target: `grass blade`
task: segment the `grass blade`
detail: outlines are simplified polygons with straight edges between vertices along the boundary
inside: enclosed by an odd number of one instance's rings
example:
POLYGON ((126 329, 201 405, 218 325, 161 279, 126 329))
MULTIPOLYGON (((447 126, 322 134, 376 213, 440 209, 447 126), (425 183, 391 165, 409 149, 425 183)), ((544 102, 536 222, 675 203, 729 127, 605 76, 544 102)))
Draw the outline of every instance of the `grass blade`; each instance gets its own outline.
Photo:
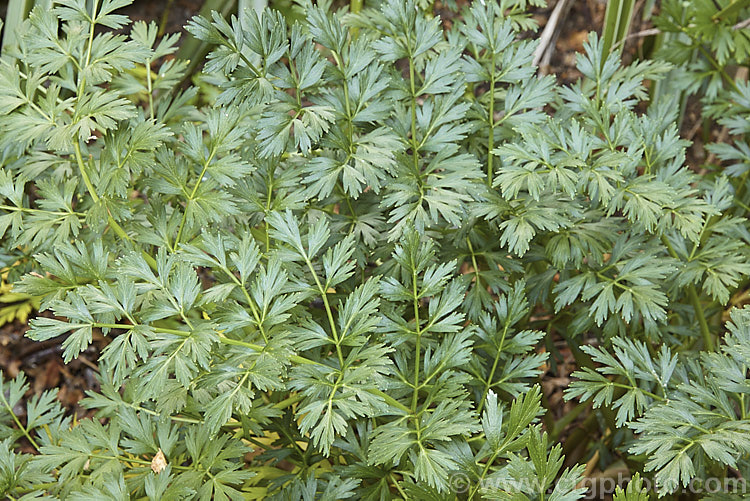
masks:
POLYGON ((5 52, 6 47, 17 45, 16 33, 19 26, 23 23, 34 4, 34 0, 10 0, 7 8, 5 20, 5 28, 2 40, 2 51, 5 52))
POLYGON ((635 0, 610 0, 607 5, 602 35, 603 47, 605 56, 611 51, 614 46, 623 40, 628 34, 635 4, 635 0))

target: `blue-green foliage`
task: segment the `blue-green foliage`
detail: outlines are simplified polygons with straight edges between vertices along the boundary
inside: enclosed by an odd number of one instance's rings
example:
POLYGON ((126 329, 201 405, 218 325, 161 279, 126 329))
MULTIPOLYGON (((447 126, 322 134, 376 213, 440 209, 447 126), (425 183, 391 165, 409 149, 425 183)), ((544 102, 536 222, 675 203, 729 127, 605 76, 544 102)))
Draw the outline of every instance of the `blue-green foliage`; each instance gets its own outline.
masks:
MULTIPOLYGON (((35 9, 23 27, 17 48, 0 63, 0 233, 17 291, 40 296, 45 313, 32 321, 28 336, 36 340, 60 339, 67 362, 89 347, 96 331, 111 339, 100 358, 101 388, 82 401, 98 418, 73 423, 50 393, 29 399, 23 417, 14 417, 27 386, 22 377, 4 382, 0 415, 0 489, 7 497, 88 499, 543 499, 578 500, 583 466, 565 467, 557 430, 543 429, 540 418, 546 411, 537 381, 547 362, 553 332, 575 347, 587 335, 603 346, 582 348, 603 369, 582 369, 568 394, 617 410, 612 423, 633 439, 629 447, 665 492, 728 467, 746 471, 746 310, 735 310, 721 349, 711 353, 718 328, 706 320, 730 299, 749 274, 747 224, 733 199, 747 146, 717 147, 717 154, 736 163, 723 175, 701 178, 685 166, 685 142, 678 137, 673 101, 644 104, 647 80, 659 80, 671 67, 665 62, 643 62, 621 68, 617 53, 602 60, 601 42, 593 33, 577 63, 584 78, 567 88, 550 77, 537 78, 532 62, 535 43, 520 40, 519 31, 531 28, 526 1, 474 1, 448 29, 415 1, 388 0, 354 15, 300 1, 306 20, 292 24, 276 10, 192 19, 186 29, 214 47, 194 88, 178 89, 188 64, 172 59, 176 38, 157 39, 155 26, 135 22, 129 36, 110 32, 130 23, 115 11, 128 0, 61 0, 50 10, 35 9), (23 443, 40 454, 13 454, 23 443)), ((637 482, 617 499, 643 499, 637 482)), ((725 119, 744 132, 743 116, 725 119)))

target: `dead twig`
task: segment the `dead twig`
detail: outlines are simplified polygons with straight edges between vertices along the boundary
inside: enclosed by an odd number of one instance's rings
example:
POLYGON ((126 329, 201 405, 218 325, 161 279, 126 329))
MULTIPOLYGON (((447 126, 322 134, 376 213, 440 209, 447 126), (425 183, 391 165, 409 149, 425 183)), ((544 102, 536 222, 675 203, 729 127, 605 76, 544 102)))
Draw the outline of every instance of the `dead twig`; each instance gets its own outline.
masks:
MULTIPOLYGON (((624 40, 617 43, 620 44, 626 40, 634 38, 640 38, 648 36, 657 35, 663 33, 657 28, 650 28, 633 33, 629 34, 624 40)), ((739 22, 732 27, 732 30, 738 30, 746 28, 750 26, 750 18, 739 22)))
POLYGON ((541 61, 543 65, 548 63, 554 50, 554 43, 558 30, 558 26, 573 3, 568 0, 560 0, 555 6, 552 13, 539 38, 540 41, 534 53, 533 64, 538 67, 541 61))

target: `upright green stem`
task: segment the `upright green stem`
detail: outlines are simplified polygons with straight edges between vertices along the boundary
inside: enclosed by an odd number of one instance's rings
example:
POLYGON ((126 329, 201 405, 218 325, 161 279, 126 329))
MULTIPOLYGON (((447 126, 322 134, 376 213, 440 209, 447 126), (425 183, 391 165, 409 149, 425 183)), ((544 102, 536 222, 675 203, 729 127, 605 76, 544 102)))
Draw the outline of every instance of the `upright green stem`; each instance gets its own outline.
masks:
MULTIPOLYGON (((89 35, 84 63, 83 65, 78 65, 79 73, 79 83, 77 91, 77 98, 76 102, 79 103, 85 89, 86 82, 83 72, 90 64, 96 25, 95 20, 98 7, 98 0, 94 0, 91 13, 89 35)), ((87 173, 83 159, 80 146, 79 140, 76 136, 74 143, 75 154, 80 173, 86 187, 94 203, 98 203, 100 199, 87 173)), ((132 239, 114 219, 108 211, 108 224, 119 237, 133 244, 132 239)), ((152 268, 156 268, 156 260, 146 252, 142 251, 143 257, 152 268)))
POLYGON ((489 91, 490 98, 489 107, 489 131, 487 169, 487 182, 490 189, 493 185, 493 178, 494 174, 493 163, 494 135, 495 121, 494 116, 495 94, 495 52, 493 48, 492 51, 490 88, 489 91))
POLYGON ((167 0, 160 19, 158 31, 158 36, 160 37, 164 35, 169 16, 170 10, 175 0, 167 0))
POLYGON ((12 417, 15 423, 18 428, 36 450, 39 450, 39 446, 35 440, 31 436, 27 428, 23 426, 10 404, 7 400, 4 395, 0 395, 0 399, 3 405, 12 417))
POLYGON ((147 59, 145 65, 146 72, 147 78, 147 86, 149 107, 149 111, 151 120, 155 119, 154 118, 154 110, 153 93, 151 73, 151 59, 147 59))
POLYGON ((688 295, 693 307, 697 319, 699 323, 700 328, 705 347, 707 351, 715 351, 715 343, 706 320, 700 300, 694 285, 690 285, 688 288, 688 295))
MULTIPOLYGON (((687 286, 688 297, 690 300, 693 307, 696 318, 699 324, 706 351, 715 351, 715 343, 711 333, 697 292, 694 285, 691 284, 687 286)), ((667 238, 666 236, 662 236, 662 241, 665 245, 670 255, 674 258, 680 260, 678 255, 667 238)))
POLYGON ((265 233, 265 239, 266 253, 270 253, 270 233, 267 218, 271 211, 273 192, 275 168, 275 164, 268 167, 268 175, 266 183, 267 194, 266 195, 266 203, 264 215, 265 233))
POLYGON ((86 170, 85 165, 78 140, 77 139, 74 143, 76 158, 81 176, 88 191, 94 202, 94 203, 98 203, 100 199, 90 179, 86 170))
POLYGON ((394 486, 397 490, 401 496, 404 501, 408 501, 409 499, 408 495, 404 492, 403 488, 400 485, 397 480, 392 473, 389 476, 389 477, 394 486))
MULTIPOLYGON (((500 343, 499 344, 490 373, 485 383, 485 386, 482 397, 478 405, 477 414, 481 413, 485 401, 490 390, 495 373, 498 366, 500 356, 502 352, 507 333, 510 325, 510 321, 506 321, 503 331, 500 343)), ((508 316, 510 319, 510 314, 508 316)))
MULTIPOLYGON (((413 294, 413 305, 415 324, 416 341, 415 352, 414 381, 414 385, 411 408, 413 413, 416 415, 416 410, 418 401, 419 383, 419 377, 421 360, 421 330, 419 312, 419 302, 416 271, 413 266, 412 276, 413 294)), ((415 267, 415 262, 411 264, 415 267)))
POLYGON ((364 0, 351 0, 350 3, 350 12, 353 13, 358 13, 362 10, 364 2, 364 0))
POLYGON ((95 22, 98 5, 98 0, 93 0, 93 4, 91 14, 89 35, 87 49, 86 54, 85 67, 87 67, 90 62, 96 23, 95 22))
MULTIPOLYGON (((79 142, 77 138, 75 139, 74 144, 76 158, 80 173, 86 187, 94 203, 98 203, 100 199, 87 173, 83 159, 79 142)), ((108 212, 108 224, 117 235, 124 240, 134 245, 134 243, 132 239, 108 212)), ((151 268, 156 268, 157 264, 154 258, 144 251, 141 252, 144 258, 151 268)))
POLYGON ((95 22, 98 5, 98 0, 93 0, 90 22, 89 34, 88 38, 85 61, 83 61, 83 65, 78 65, 79 73, 79 81, 77 93, 77 102, 79 102, 85 88, 86 79, 83 73, 85 69, 87 69, 90 63, 96 24, 95 22))
POLYGON ((340 364, 341 369, 343 370, 344 362, 343 354, 340 346, 341 340, 339 337, 332 311, 327 296, 327 291, 319 279, 309 258, 305 254, 305 260, 314 279, 324 304, 331 331, 336 347, 337 354, 340 364))
POLYGON ((490 468, 499 455, 502 448, 501 447, 488 458, 483 469, 479 479, 478 480, 471 490, 467 499, 467 501, 472 501, 474 497, 478 491, 484 484, 484 480, 488 473, 490 468))
MULTIPOLYGON (((411 93, 411 141, 414 170, 418 180, 419 178, 419 158, 418 154, 419 146, 417 142, 417 126, 416 109, 417 105, 416 94, 415 68, 413 58, 409 57, 409 62, 410 85, 411 93)), ((421 190, 421 182, 420 184, 420 192, 421 190)))
POLYGON ((692 41, 696 43, 697 47, 700 52, 709 62, 714 68, 735 91, 739 93, 741 92, 733 78, 727 73, 726 69, 722 67, 708 50, 702 45, 701 40, 694 38, 691 31, 685 26, 680 27, 681 32, 688 36, 692 41))
POLYGON ((471 242, 470 236, 467 236, 466 239, 468 247, 471 257, 472 265, 474 269, 475 279, 475 287, 481 287, 481 280, 480 269, 476 257, 476 255, 471 242))
MULTIPOLYGON (((353 145, 353 129, 351 108, 349 91, 348 87, 348 83, 345 79, 342 86, 344 94, 347 128, 349 143, 349 148, 351 149, 353 145)), ((334 50, 333 56, 336 63, 343 73, 344 70, 343 63, 343 56, 334 50)), ((350 155, 354 152, 350 151, 348 152, 350 155)))
POLYGON ((265 312, 264 310, 262 317, 260 313, 243 282, 238 278, 235 275, 228 267, 221 265, 220 266, 222 270, 241 290, 249 306, 258 326, 258 328, 266 344, 270 341, 263 325, 265 318, 265 312))
MULTIPOLYGON (((741 393, 739 397, 740 399, 741 420, 745 420, 747 417, 747 411, 745 401, 745 397, 744 393, 741 393)), ((744 370, 748 369, 744 366, 743 367, 743 371, 744 370)))
POLYGON ((184 227, 186 223, 188 208, 189 204, 193 201, 205 175, 209 165, 213 159, 216 153, 216 148, 213 148, 205 162, 202 168, 202 170, 188 198, 183 215, 173 247, 174 250, 176 250, 181 238, 184 227))

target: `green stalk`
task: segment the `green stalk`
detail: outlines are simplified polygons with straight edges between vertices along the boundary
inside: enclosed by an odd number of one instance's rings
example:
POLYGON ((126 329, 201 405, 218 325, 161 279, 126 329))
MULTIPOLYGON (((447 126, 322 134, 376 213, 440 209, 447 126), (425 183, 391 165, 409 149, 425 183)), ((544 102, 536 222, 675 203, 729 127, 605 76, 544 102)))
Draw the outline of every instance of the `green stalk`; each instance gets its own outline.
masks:
POLYGON ((29 213, 46 214, 50 215, 63 217, 72 215, 85 218, 85 214, 79 212, 73 211, 69 212, 51 211, 40 209, 29 208, 23 207, 19 207, 11 206, 0 204, 0 209, 8 211, 12 211, 29 213))
MULTIPOLYGON (((721 66, 718 62, 713 56, 702 44, 698 43, 697 47, 700 52, 721 75, 726 82, 732 87, 735 92, 741 93, 741 91, 734 80, 727 72, 725 68, 721 66)), ((684 33, 688 33, 686 28, 683 28, 684 33)))
POLYGON ((77 139, 74 144, 75 151, 76 155, 76 159, 78 164, 81 176, 88 191, 94 202, 94 203, 98 203, 100 199, 90 179, 86 170, 81 151, 79 143, 77 139))
MULTIPOLYGON (((35 484, 31 486, 22 488, 17 487, 13 490, 18 494, 26 494, 38 490, 44 490, 51 489, 60 485, 58 482, 51 482, 49 483, 35 484)), ((11 499, 15 499, 10 497, 9 497, 11 499)))
POLYGON ((150 119, 154 121, 154 113, 153 90, 152 86, 151 65, 151 60, 149 57, 146 61, 145 66, 147 78, 147 86, 149 107, 149 111, 150 119))
MULTIPOLYGON (((88 191, 94 203, 98 203, 100 199, 86 171, 86 170, 81 151, 79 142, 76 138, 74 142, 75 154, 81 176, 88 191)), ((108 210, 108 224, 117 235, 124 240, 135 246, 135 244, 132 239, 112 216, 108 210)), ((142 250, 141 251, 143 257, 152 269, 156 269, 157 264, 154 258, 149 254, 142 250)))
POLYGON ((556 441, 560 435, 570 423, 571 423, 581 414, 586 411, 591 409, 591 404, 587 403, 581 402, 571 411, 565 414, 560 420, 556 422, 552 430, 550 430, 550 438, 556 441))
POLYGON ((258 328, 266 344, 268 344, 269 339, 264 327, 263 328, 263 323, 265 315, 261 317, 259 310, 244 284, 240 279, 235 276, 228 267, 221 265, 220 266, 222 270, 241 290, 249 306, 258 326, 258 328))
POLYGON ((389 477, 393 484, 401 496, 404 501, 407 501, 409 498, 394 476, 392 472, 391 474, 390 472, 389 477))
POLYGON ((319 292, 323 301, 327 316, 334 340, 341 370, 343 371, 344 365, 344 359, 340 344, 342 343, 338 333, 333 316, 332 310, 327 297, 327 290, 323 286, 318 277, 315 271, 312 263, 305 253, 305 260, 308 267, 312 274, 319 292))
MULTIPOLYGON (((93 20, 90 24, 88 40, 85 58, 79 66, 79 81, 76 98, 76 102, 79 103, 85 89, 86 85, 85 77, 82 76, 84 70, 88 67, 90 63, 96 24, 93 20)), ((80 141, 77 137, 73 140, 76 159, 82 179, 88 192, 95 204, 99 203, 100 199, 88 175, 83 158, 80 145, 80 141)), ((135 246, 132 239, 112 216, 107 210, 107 216, 108 224, 117 236, 135 246)), ((155 259, 141 249, 142 255, 151 268, 155 269, 157 265, 155 259)), ((91 18, 96 19, 98 4, 98 0, 94 0, 91 13, 91 18)))
POLYGON ((188 207, 189 205, 194 199, 211 162, 216 154, 217 149, 214 147, 211 151, 202 168, 202 170, 188 198, 178 231, 172 249, 176 251, 181 238, 184 227, 186 223, 188 207))
POLYGON ((418 402, 419 383, 419 379, 421 351, 421 332, 419 312, 419 298, 418 296, 416 270, 415 272, 413 268, 412 274, 413 290, 413 305, 416 337, 415 356, 414 379, 414 388, 412 398, 411 410, 416 416, 416 410, 418 402))
MULTIPOLYGON (((138 405, 127 402, 123 402, 126 406, 131 408, 134 410, 148 414, 157 417, 161 418, 164 414, 143 407, 138 405)), ((202 424, 205 423, 201 420, 195 419, 178 416, 168 415, 169 419, 173 421, 178 422, 190 424, 202 424)))
MULTIPOLYGON (((416 92, 415 69, 413 58, 409 57, 409 64, 410 85, 411 93, 411 137, 412 149, 413 165, 417 178, 420 179, 419 163, 419 156, 418 152, 419 148, 416 135, 417 129, 417 119, 416 115, 417 99, 416 92)), ((420 184, 420 192, 421 190, 421 182, 420 184)))
POLYGON ((701 334, 704 342, 704 345, 707 351, 715 351, 715 343, 706 320, 700 300, 694 285, 690 285, 687 290, 688 292, 688 296, 691 302, 701 330, 701 334))
POLYGON ((2 40, 2 52, 4 53, 7 47, 11 47, 17 45, 18 41, 16 36, 16 32, 28 15, 34 4, 34 0, 9 0, 5 17, 4 30, 2 40))
MULTIPOLYGON (((259 345, 229 338, 223 336, 219 336, 219 342, 226 345, 239 346, 251 349, 252 351, 262 352, 264 347, 259 345)), ((189 337, 192 333, 182 330, 159 327, 149 326, 154 332, 175 335, 183 337, 189 337)), ((123 324, 101 323, 92 323, 91 326, 97 328, 102 328, 131 330, 139 325, 123 324)), ((300 356, 292 355, 289 360, 298 363, 308 365, 324 365, 319 362, 314 361, 300 356)))
MULTIPOLYGON (((410 409, 382 391, 375 388, 370 388, 365 390, 369 393, 381 398, 388 404, 397 408, 405 414, 410 414, 410 409)), ((239 346, 251 349, 258 352, 262 352, 265 348, 259 345, 219 336, 220 343, 227 345, 239 346)), ((127 324, 92 323, 91 326, 98 328, 107 328, 129 330, 135 328, 135 325, 127 324)), ((192 333, 181 330, 150 326, 156 332, 177 335, 183 337, 189 337, 192 333)), ((288 358, 292 362, 304 365, 325 365, 320 362, 312 360, 302 356, 297 355, 293 355, 288 358)))
POLYGON ((159 22, 158 35, 160 37, 164 35, 170 11, 174 0, 167 0, 159 22))
POLYGON ((350 3, 350 12, 355 14, 360 12, 363 8, 364 0, 351 0, 350 3))
MULTIPOLYGON (((715 351, 715 343, 709 327, 697 292, 695 288, 694 284, 689 284, 687 288, 688 297, 693 307, 695 315, 700 327, 702 337, 704 342, 704 346, 707 351, 715 351)), ((669 241, 666 236, 662 236, 662 240, 671 256, 676 259, 681 260, 669 241)))
POLYGON ((738 14, 741 10, 749 6, 750 6, 750 0, 733 0, 732 2, 722 9, 715 13, 712 17, 712 21, 718 21, 726 18, 729 16, 738 14))
POLYGON ((493 183, 493 178, 494 174, 493 163, 494 135, 495 121, 494 116, 495 94, 495 57, 494 48, 491 62, 492 70, 490 83, 489 122, 488 158, 487 171, 487 179, 488 187, 492 189, 493 183))
POLYGON ((14 412, 12 407, 6 398, 4 394, 0 394, 0 400, 5 408, 9 412, 17 427, 28 440, 33 447, 37 450, 39 450, 39 446, 35 440, 31 436, 28 429, 22 425, 19 419, 14 412))
POLYGON ((629 31, 632 16, 635 4, 635 0, 609 0, 607 6, 602 34, 602 43, 603 53, 602 64, 604 63, 612 48, 625 39, 629 31))
POLYGON ((277 403, 272 406, 273 409, 283 410, 292 405, 299 402, 304 399, 304 395, 300 392, 289 397, 288 398, 277 403))
POLYGON ((510 324, 510 322, 506 321, 500 343, 499 344, 489 376, 485 383, 485 387, 480 401, 478 405, 477 413, 481 414, 482 409, 492 384, 493 379, 498 366, 499 360, 510 324))

